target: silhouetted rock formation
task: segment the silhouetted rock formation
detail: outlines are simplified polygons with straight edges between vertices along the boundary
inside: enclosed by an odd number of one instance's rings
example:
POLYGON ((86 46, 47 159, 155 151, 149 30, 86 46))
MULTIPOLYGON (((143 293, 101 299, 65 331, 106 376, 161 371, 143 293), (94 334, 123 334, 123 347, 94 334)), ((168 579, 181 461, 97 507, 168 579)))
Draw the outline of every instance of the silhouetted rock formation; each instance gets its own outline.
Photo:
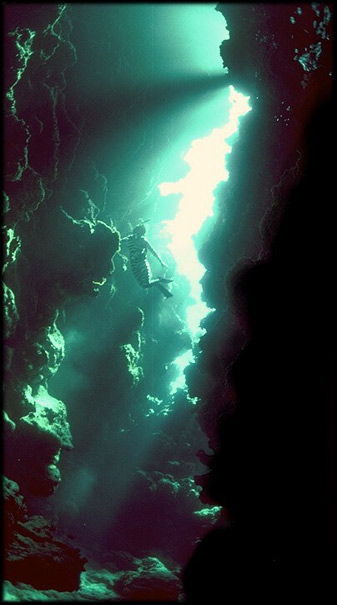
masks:
POLYGON ((6 546, 4 572, 4 577, 13 583, 20 582, 25 583, 42 590, 53 589, 60 591, 75 591, 79 586, 81 573, 84 569, 85 558, 81 556, 79 550, 68 544, 56 535, 55 529, 42 516, 34 516, 23 522, 16 521, 14 535, 11 540, 6 540, 6 546))
MULTIPOLYGON (((333 282, 334 235, 332 229, 332 192, 335 188, 332 158, 331 55, 328 38, 324 38, 322 56, 316 66, 302 67, 292 60, 293 45, 300 48, 300 33, 308 45, 316 31, 294 29, 289 37, 293 5, 220 5, 231 29, 231 39, 222 46, 225 65, 229 45, 235 84, 244 83, 246 92, 253 91, 267 101, 265 116, 259 116, 259 103, 253 110, 249 127, 241 133, 240 144, 232 153, 230 172, 235 184, 226 197, 228 202, 244 194, 238 180, 245 171, 251 173, 255 160, 246 158, 243 150, 251 147, 253 134, 262 140, 266 150, 273 150, 270 161, 262 162, 267 151, 257 153, 260 175, 250 180, 250 198, 261 197, 261 207, 270 205, 270 199, 275 199, 276 205, 266 212, 261 225, 264 238, 256 255, 233 266, 227 278, 234 318, 227 338, 228 320, 219 314, 215 334, 210 320, 204 355, 213 355, 222 378, 222 388, 217 379, 200 408, 200 420, 216 453, 211 460, 204 458, 210 472, 196 479, 203 487, 202 500, 225 506, 231 520, 228 527, 211 532, 198 546, 184 572, 184 587, 188 601, 217 599, 227 603, 244 603, 254 599, 262 603, 298 602, 312 598, 325 603, 330 601, 334 525, 332 463, 333 439, 333 372, 334 344, 331 331, 335 321, 333 282), (283 100, 290 105, 288 128, 273 121, 283 100), (293 148, 301 159, 300 165, 293 164, 293 148), (237 56, 243 64, 243 71, 234 61, 237 56), (249 51, 242 52, 241 37, 249 51)), ((222 291, 211 285, 220 270, 218 265, 208 277, 210 293, 214 289, 219 300, 222 291)), ((305 23, 313 19, 314 5, 305 6, 305 23)), ((211 245, 205 244, 204 255, 216 259, 211 245)), ((321 18, 330 9, 320 6, 321 18)))
POLYGON ((166 601, 178 602, 178 599, 181 595, 181 583, 177 576, 171 572, 155 557, 149 557, 142 560, 136 571, 125 571, 115 583, 114 587, 123 598, 129 601, 144 601, 148 602, 155 601, 157 602, 166 601))

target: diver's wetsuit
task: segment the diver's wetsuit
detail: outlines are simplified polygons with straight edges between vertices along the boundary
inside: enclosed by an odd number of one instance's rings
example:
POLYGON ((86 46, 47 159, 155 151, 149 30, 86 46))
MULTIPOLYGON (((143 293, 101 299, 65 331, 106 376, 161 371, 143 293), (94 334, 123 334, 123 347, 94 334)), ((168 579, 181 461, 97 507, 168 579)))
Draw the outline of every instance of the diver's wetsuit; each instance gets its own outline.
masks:
POLYGON ((149 250, 163 265, 163 263, 159 255, 143 235, 138 235, 132 234, 122 239, 127 243, 129 249, 131 269, 137 281, 141 287, 146 288, 154 286, 158 287, 160 290, 167 298, 172 296, 171 292, 164 287, 161 282, 170 282, 173 280, 162 278, 151 280, 151 270, 146 255, 149 250))

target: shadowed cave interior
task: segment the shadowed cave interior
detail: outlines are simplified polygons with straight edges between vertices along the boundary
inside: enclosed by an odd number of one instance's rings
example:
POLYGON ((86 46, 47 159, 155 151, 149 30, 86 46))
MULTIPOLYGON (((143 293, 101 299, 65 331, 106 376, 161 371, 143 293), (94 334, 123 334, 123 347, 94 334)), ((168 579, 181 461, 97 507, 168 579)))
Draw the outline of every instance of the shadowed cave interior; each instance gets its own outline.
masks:
MULTIPOLYGON (((325 604, 329 599, 334 547, 333 460, 334 345, 333 231, 332 92, 332 4, 23 4, 4 4, 4 211, 3 215, 4 377, 4 600, 61 600, 186 601, 245 603, 254 597, 265 603, 299 602, 310 595, 325 604), (179 210, 179 196, 159 186, 183 183, 188 170, 185 153, 229 121, 231 108, 230 87, 249 98, 250 108, 226 140, 230 147, 223 161, 229 174, 215 185, 213 210, 196 234, 189 235, 203 268, 201 301, 208 309, 195 334, 188 320, 195 296, 192 273, 182 274, 170 240, 179 210), (157 288, 142 289, 133 277, 128 250, 122 240, 140 221, 146 221, 147 237, 167 266, 164 272, 172 298, 165 299, 157 288), (183 365, 182 356, 190 350, 193 363, 183 365)), ((190 222, 203 199, 203 186, 216 160, 203 155, 190 222)), ((162 274, 158 259, 148 257, 154 278, 162 274)))

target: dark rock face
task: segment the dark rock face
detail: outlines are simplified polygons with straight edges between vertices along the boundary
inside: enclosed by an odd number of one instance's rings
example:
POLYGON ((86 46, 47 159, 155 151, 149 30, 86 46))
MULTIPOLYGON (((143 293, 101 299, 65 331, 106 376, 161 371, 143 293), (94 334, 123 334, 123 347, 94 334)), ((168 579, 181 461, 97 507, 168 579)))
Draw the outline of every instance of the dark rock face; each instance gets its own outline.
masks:
POLYGON ((24 522, 27 518, 27 508, 22 497, 19 493, 19 488, 16 483, 4 477, 3 480, 4 509, 4 513, 6 520, 6 541, 7 543, 11 542, 15 529, 16 522, 24 522))
POLYGON ((137 571, 125 571, 115 583, 114 587, 123 598, 129 601, 142 601, 149 602, 154 601, 158 602, 165 601, 178 602, 182 588, 181 583, 177 576, 171 572, 155 557, 149 557, 142 560, 140 565, 137 571))
POLYGON ((42 517, 28 517, 22 494, 28 499, 32 496, 43 497, 52 495, 61 481, 59 466, 61 451, 74 448, 65 404, 48 393, 48 381, 57 371, 64 357, 64 340, 57 323, 65 303, 74 296, 85 295, 96 296, 101 284, 113 269, 112 257, 119 248, 119 233, 101 221, 77 221, 62 211, 61 192, 66 180, 69 158, 78 143, 79 132, 66 108, 64 93, 64 71, 76 61, 76 53, 68 39, 69 27, 64 7, 46 5, 6 6, 4 11, 5 23, 5 118, 4 123, 6 142, 4 165, 5 212, 3 230, 5 240, 3 282, 4 303, 5 401, 5 446, 4 469, 8 478, 6 500, 6 555, 5 578, 14 582, 25 582, 39 589, 73 590, 77 589, 84 561, 78 550, 57 539, 55 529, 42 517))
POLYGON ((79 550, 71 546, 57 537, 55 530, 43 517, 35 516, 24 522, 17 521, 14 539, 7 545, 6 558, 4 568, 4 575, 6 579, 14 583, 19 582, 25 583, 42 590, 51 589, 70 592, 79 588, 80 575, 84 568, 85 558, 81 556, 79 550))
MULTIPOLYGON (((230 275, 231 303, 236 315, 227 339, 228 320, 219 313, 216 334, 209 325, 204 352, 207 375, 212 371, 208 354, 217 352, 217 367, 222 374, 223 389, 219 389, 218 380, 200 408, 200 420, 215 450, 212 460, 205 460, 210 473, 197 478, 203 488, 202 499, 226 506, 232 520, 230 528, 215 531, 201 541, 185 570, 184 583, 187 600, 221 598, 224 602, 237 603, 255 598, 264 603, 278 603, 312 597, 328 603, 331 582, 333 538, 332 436, 333 342, 331 331, 335 314, 332 281, 334 255, 331 193, 334 187, 330 132, 334 117, 331 104, 331 30, 324 20, 332 6, 301 5, 296 27, 292 27, 294 5, 220 5, 231 29, 231 40, 223 44, 223 57, 238 87, 243 83, 247 92, 251 90, 263 101, 263 123, 257 100, 250 125, 240 138, 240 145, 232 154, 230 171, 235 183, 227 199, 245 194, 238 180, 241 172, 253 169, 249 195, 253 198, 259 195, 261 208, 274 202, 261 223, 262 240, 258 260, 250 259, 235 266, 230 275), (320 38, 318 22, 313 27, 315 9, 320 11, 323 38, 319 60, 315 62, 308 49, 314 51, 320 38), (243 151, 251 147, 253 133, 263 143, 264 151, 257 140, 259 170, 243 151), (276 119, 281 102, 290 107, 288 121, 276 119), (250 51, 242 53, 242 42, 250 51)), ((206 292, 222 294, 213 284, 217 277, 217 267, 207 275, 206 292)), ((209 263, 216 253, 207 243, 203 252, 209 263)))
POLYGON ((4 565, 3 570, 4 578, 14 583, 19 582, 26 583, 38 589, 53 589, 61 591, 75 591, 79 586, 80 574, 83 570, 86 559, 80 555, 79 550, 75 548, 58 536, 53 526, 40 516, 28 516, 27 507, 22 496, 19 492, 19 485, 5 477, 3 482, 4 504, 4 565))
POLYGON ((186 469, 182 470, 182 477, 177 477, 179 473, 179 462, 171 462, 171 470, 175 473, 175 477, 169 472, 165 473, 157 471, 138 471, 133 480, 133 500, 129 501, 116 516, 113 527, 107 533, 107 537, 111 531, 111 543, 117 546, 120 538, 122 546, 125 542, 132 546, 132 552, 137 552, 139 557, 146 553, 149 544, 151 552, 160 554, 164 553, 166 557, 180 565, 184 564, 192 554, 196 535, 203 535, 212 524, 216 525, 221 522, 220 511, 216 506, 212 509, 202 508, 199 498, 199 493, 195 486, 193 478, 186 477, 186 469))
POLYGON ((52 494, 60 481, 60 475, 57 465, 60 455, 61 449, 71 450, 73 446, 68 423, 66 419, 66 409, 64 403, 53 398, 49 395, 45 388, 41 386, 35 397, 31 395, 29 387, 18 398, 12 400, 13 410, 18 410, 19 419, 15 416, 15 427, 6 440, 6 471, 32 494, 47 496, 52 494))

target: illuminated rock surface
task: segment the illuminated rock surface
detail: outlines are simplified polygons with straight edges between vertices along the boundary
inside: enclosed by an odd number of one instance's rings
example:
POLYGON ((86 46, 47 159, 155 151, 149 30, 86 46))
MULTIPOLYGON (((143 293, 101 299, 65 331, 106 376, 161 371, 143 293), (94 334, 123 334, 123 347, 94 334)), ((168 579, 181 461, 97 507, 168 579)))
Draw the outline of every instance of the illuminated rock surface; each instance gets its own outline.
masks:
POLYGON ((186 597, 211 602, 217 592, 229 603, 240 585, 240 597, 275 603, 274 590, 284 581, 284 601, 294 576, 298 602, 301 582, 317 593, 328 578, 329 559, 330 429, 329 385, 330 349, 326 341, 332 320, 330 208, 333 173, 328 137, 331 121, 328 105, 311 123, 312 112, 331 95, 332 5, 234 4, 218 5, 217 24, 225 16, 230 34, 220 51, 229 75, 207 63, 208 48, 226 37, 213 20, 207 20, 213 6, 201 5, 192 15, 184 5, 132 5, 110 5, 6 5, 5 10, 5 158, 4 273, 5 401, 6 545, 5 590, 8 600, 41 600, 178 599, 184 577, 186 597), (230 179, 215 189, 213 214, 194 239, 204 269, 202 299, 212 312, 202 321, 203 335, 194 348, 195 361, 185 369, 186 385, 171 393, 180 371, 174 361, 191 353, 192 341, 186 318, 192 285, 177 272, 177 264, 161 224, 175 218, 178 200, 158 192, 159 183, 176 183, 187 174, 183 156, 193 143, 226 123, 229 108, 224 105, 223 118, 209 109, 216 95, 230 83, 250 99, 251 110, 229 142, 233 149, 225 160, 230 179), (159 292, 143 291, 133 280, 121 240, 141 218, 148 219, 149 238, 173 274, 172 299, 165 301, 159 292))

